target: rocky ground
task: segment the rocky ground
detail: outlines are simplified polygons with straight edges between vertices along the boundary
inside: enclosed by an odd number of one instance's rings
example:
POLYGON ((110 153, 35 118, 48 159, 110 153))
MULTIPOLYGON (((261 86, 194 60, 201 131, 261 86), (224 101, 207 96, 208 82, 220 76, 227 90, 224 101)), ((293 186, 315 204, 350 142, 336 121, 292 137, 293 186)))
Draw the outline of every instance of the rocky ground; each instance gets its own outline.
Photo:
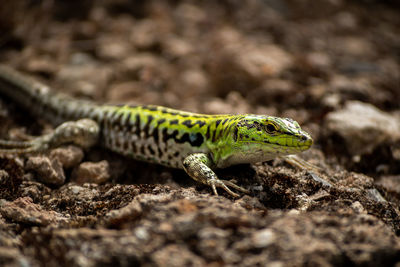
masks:
MULTIPOLYGON (((67 94, 100 102, 154 104, 203 113, 253 113, 291 117, 313 136, 316 145, 300 157, 319 167, 318 171, 300 170, 280 160, 252 165, 241 165, 218 171, 219 177, 236 180, 241 185, 251 190, 251 194, 234 199, 222 191, 218 197, 211 194, 210 188, 195 183, 182 171, 126 159, 99 148, 86 151, 74 146, 59 147, 43 155, 20 156, 1 156, 0 164, 0 266, 7 266, 237 266, 299 266, 303 265, 400 266, 400 7, 397 1, 327 0, 315 1, 309 0, 139 1, 118 0, 84 1, 35 1, 13 0, 0 5, 0 62, 20 70, 67 94)), ((15 139, 25 134, 39 135, 53 129, 48 123, 32 116, 5 98, 0 98, 0 139, 15 139)))

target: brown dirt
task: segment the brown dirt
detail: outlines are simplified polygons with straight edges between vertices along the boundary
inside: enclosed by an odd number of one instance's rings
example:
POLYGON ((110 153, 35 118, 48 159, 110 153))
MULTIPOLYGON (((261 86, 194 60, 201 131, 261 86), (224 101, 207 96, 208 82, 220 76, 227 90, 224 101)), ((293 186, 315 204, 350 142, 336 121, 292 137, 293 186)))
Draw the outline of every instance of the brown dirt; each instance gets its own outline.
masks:
MULTIPOLYGON (((255 113, 290 117, 298 121, 315 139, 315 146, 301 157, 322 169, 318 172, 299 170, 278 159, 272 162, 237 166, 218 171, 219 176, 251 188, 251 195, 233 199, 223 191, 219 197, 212 195, 210 189, 191 181, 184 172, 126 159, 99 148, 83 151, 75 147, 63 147, 49 153, 49 157, 0 157, 0 266, 129 266, 133 265, 188 266, 257 265, 292 266, 309 265, 400 266, 400 140, 387 138, 361 153, 351 150, 351 137, 326 126, 328 114, 340 110, 353 101, 369 103, 380 109, 389 120, 400 120, 400 5, 395 1, 268 0, 184 1, 130 1, 126 0, 42 1, 14 0, 0 5, 0 61, 28 73, 67 94, 100 102, 154 104, 203 113, 255 113), (53 176, 59 178, 58 182, 47 182, 53 176)), ((0 97, 0 137, 6 139, 22 133, 38 135, 49 130, 49 125, 0 97)), ((384 125, 378 133, 386 134, 384 125)))

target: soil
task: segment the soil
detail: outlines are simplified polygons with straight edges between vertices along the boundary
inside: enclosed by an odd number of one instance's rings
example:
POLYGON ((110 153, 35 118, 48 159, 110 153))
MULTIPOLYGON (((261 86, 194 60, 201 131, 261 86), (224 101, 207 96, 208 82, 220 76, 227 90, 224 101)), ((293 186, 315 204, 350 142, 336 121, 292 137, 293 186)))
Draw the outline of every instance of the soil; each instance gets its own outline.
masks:
MULTIPOLYGON (((221 191, 215 197, 209 188, 193 181, 182 171, 127 159, 100 148, 85 150, 72 146, 60 147, 43 155, 5 156, 0 157, 0 266, 293 266, 347 265, 352 266, 400 266, 400 6, 397 1, 335 0, 279 0, 169 1, 165 0, 135 1, 122 0, 44 1, 13 0, 0 5, 0 61, 40 80, 60 92, 101 103, 156 104, 189 111, 213 114, 224 113, 244 113, 265 114, 293 118, 314 137, 315 145, 300 157, 318 167, 317 171, 298 169, 280 159, 252 165, 240 165, 217 171, 218 177, 234 180, 252 192, 237 199, 221 191)), ((40 135, 54 128, 2 96, 0 100, 0 139, 17 139, 25 135, 40 135)))

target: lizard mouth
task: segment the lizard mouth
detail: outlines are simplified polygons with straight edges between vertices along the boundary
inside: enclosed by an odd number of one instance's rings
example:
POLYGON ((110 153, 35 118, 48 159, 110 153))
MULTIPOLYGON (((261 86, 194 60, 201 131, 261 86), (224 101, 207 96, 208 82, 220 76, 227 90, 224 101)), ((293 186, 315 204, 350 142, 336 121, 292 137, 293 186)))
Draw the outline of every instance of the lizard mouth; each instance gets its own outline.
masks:
POLYGON ((271 140, 265 140, 264 143, 268 143, 270 144, 279 146, 283 148, 292 148, 304 150, 308 149, 313 144, 313 140, 310 135, 302 133, 302 134, 295 136, 288 136, 284 137, 274 142, 269 141, 271 140))
POLYGON ((308 149, 312 146, 313 142, 313 139, 308 135, 302 135, 298 137, 297 138, 292 136, 284 137, 283 136, 280 140, 274 141, 268 140, 268 139, 261 141, 247 141, 244 143, 251 144, 261 144, 274 146, 275 148, 279 149, 279 148, 292 150, 293 149, 299 151, 303 151, 308 149))

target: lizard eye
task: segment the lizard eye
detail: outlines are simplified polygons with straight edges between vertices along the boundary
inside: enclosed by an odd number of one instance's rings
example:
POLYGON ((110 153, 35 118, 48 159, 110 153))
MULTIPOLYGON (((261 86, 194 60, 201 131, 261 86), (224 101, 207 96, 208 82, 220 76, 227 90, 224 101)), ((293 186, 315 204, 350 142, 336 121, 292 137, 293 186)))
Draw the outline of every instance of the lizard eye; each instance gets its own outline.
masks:
POLYGON ((277 131, 277 130, 276 126, 272 123, 268 123, 265 127, 266 131, 269 133, 273 133, 277 131))

